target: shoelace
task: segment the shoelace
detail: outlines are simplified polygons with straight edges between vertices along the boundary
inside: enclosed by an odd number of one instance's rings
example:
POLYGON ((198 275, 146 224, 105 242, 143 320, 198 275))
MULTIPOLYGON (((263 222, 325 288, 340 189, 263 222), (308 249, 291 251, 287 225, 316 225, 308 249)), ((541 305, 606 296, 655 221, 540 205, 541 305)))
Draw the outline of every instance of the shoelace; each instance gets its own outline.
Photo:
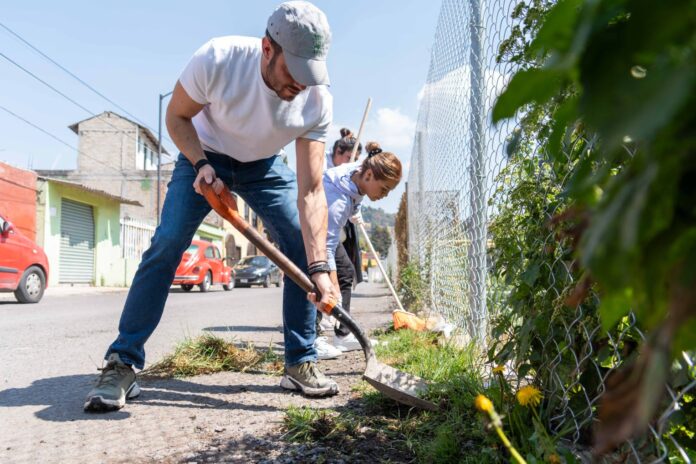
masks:
POLYGON ((115 379, 121 369, 124 369, 124 366, 119 366, 115 361, 110 361, 102 368, 97 368, 101 373, 100 377, 97 383, 97 386, 101 386, 110 382, 115 379))
POLYGON ((317 370, 316 363, 309 362, 300 368, 300 373, 304 376, 308 378, 313 378, 318 381, 322 381, 322 377, 321 373, 317 370))

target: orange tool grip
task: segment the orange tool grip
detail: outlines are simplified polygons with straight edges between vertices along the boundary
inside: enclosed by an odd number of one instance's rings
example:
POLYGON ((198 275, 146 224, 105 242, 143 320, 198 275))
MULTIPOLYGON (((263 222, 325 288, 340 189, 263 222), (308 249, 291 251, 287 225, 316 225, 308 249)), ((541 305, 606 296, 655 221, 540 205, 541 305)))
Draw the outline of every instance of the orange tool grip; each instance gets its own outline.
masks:
POLYGON ((330 297, 329 303, 325 303, 319 302, 317 306, 322 312, 328 315, 331 315, 331 312, 338 302, 337 301, 334 297, 330 297))

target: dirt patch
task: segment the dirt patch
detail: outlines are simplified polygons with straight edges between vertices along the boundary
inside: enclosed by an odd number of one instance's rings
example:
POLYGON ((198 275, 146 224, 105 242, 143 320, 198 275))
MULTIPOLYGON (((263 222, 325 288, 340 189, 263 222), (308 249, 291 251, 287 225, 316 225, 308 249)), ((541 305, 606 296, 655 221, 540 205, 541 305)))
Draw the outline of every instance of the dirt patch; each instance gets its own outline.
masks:
MULTIPOLYGON (((332 398, 309 399, 295 393, 278 391, 269 394, 266 399, 273 397, 284 397, 284 408, 269 420, 266 427, 257 428, 257 433, 251 433, 249 422, 238 421, 236 433, 213 433, 208 435, 211 440, 197 450, 178 454, 161 461, 168 463, 217 463, 240 462, 269 463, 342 463, 385 462, 400 463, 413 462, 414 458, 403 442, 396 442, 384 431, 360 425, 349 430, 340 430, 329 433, 335 425, 329 419, 310 443, 291 443, 284 423, 285 409, 291 406, 325 410, 348 411, 357 416, 365 414, 367 408, 356 388, 364 387, 360 382, 365 363, 362 352, 357 351, 346 354, 337 360, 319 361, 319 367, 339 384, 340 393, 332 398)), ((256 397, 257 401, 263 402, 264 397, 256 397)))

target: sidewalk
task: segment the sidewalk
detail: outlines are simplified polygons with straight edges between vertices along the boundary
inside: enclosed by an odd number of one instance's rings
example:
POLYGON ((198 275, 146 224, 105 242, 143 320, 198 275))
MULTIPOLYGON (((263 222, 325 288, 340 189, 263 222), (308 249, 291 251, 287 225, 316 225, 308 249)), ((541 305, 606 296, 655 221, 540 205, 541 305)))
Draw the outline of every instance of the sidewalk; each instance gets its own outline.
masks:
MULTIPOLYGON (((225 373, 181 379, 141 381, 142 395, 119 412, 104 414, 87 414, 82 411, 82 402, 95 376, 69 373, 69 363, 64 376, 36 379, 29 387, 0 390, 0 463, 30 463, 88 462, 92 463, 151 462, 276 462, 272 456, 253 451, 259 440, 279 440, 278 432, 286 408, 291 405, 327 408, 346 404, 352 397, 351 387, 357 383, 364 367, 362 352, 351 352, 337 360, 320 362, 321 369, 339 383, 341 393, 333 398, 310 400, 296 394, 285 392, 278 387, 280 377, 242 373, 225 373)), ((360 286, 354 298, 354 315, 366 329, 381 326, 390 322, 391 297, 385 286, 369 284, 360 286)), ((55 362, 64 362, 57 353, 55 362)))
MULTIPOLYGON (((97 287, 86 285, 57 285, 55 286, 50 286, 45 290, 44 297, 49 296, 55 296, 59 297, 77 295, 85 295, 110 293, 127 292, 129 288, 123 287, 97 287)), ((0 293, 0 301, 15 302, 16 299, 11 291, 6 293, 0 293)))
POLYGON ((111 293, 126 292, 130 289, 126 287, 98 287, 86 285, 55 285, 57 286, 52 286, 46 289, 45 295, 56 296, 81 295, 84 294, 92 294, 111 293))

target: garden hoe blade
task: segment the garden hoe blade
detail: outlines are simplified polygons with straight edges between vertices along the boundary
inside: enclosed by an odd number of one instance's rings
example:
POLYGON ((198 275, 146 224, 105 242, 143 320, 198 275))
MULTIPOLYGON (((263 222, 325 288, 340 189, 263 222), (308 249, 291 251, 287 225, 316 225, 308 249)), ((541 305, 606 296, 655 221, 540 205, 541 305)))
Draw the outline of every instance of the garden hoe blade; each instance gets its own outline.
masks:
MULTIPOLYGON (((409 405, 429 410, 436 410, 437 406, 433 403, 418 397, 427 391, 427 383, 418 377, 398 370, 382 363, 377 360, 370 341, 363 331, 344 309, 339 304, 335 304, 330 307, 321 308, 322 311, 333 316, 353 333, 363 349, 367 361, 366 369, 363 375, 364 379, 379 391, 398 402, 409 405)), ((290 278, 307 293, 314 292, 318 293, 312 282, 298 267, 246 222, 238 213, 236 203, 229 190, 224 187, 220 194, 216 194, 211 185, 207 184, 202 180, 199 185, 201 191, 214 210, 222 217, 228 221, 273 262, 290 278)))

